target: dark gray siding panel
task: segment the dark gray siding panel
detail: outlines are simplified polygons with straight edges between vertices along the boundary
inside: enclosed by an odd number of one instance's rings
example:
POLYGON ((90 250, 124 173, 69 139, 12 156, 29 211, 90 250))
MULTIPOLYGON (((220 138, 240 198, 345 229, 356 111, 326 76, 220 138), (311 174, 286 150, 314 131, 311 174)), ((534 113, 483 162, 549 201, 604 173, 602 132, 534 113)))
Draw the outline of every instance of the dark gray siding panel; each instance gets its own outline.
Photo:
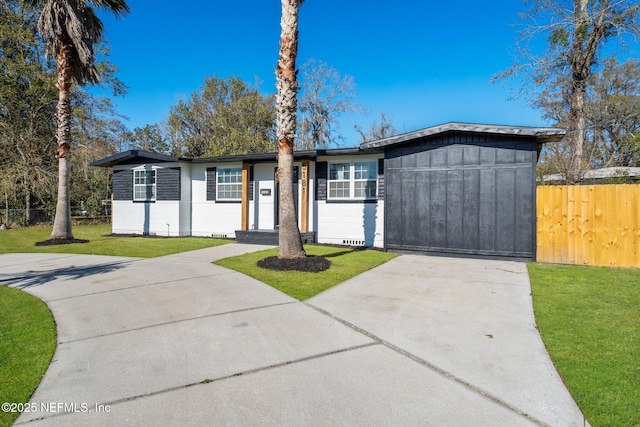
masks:
POLYGON ((462 249, 471 250, 478 248, 479 244, 479 202, 480 180, 479 170, 475 169, 464 170, 463 181, 463 187, 462 204, 463 208, 462 215, 462 249))
POLYGON ((327 200, 327 189, 328 167, 328 162, 316 162, 316 176, 315 195, 316 200, 327 200))
POLYGON ((161 201, 176 201, 180 200, 181 192, 181 174, 179 166, 178 168, 161 168, 156 170, 156 200, 161 201))
POLYGON ((378 171, 377 176, 378 182, 377 193, 378 199, 383 200, 385 195, 385 187, 384 164, 384 159, 379 159, 378 162, 378 171))
POLYGON ((495 170, 487 168, 479 170, 480 180, 479 199, 478 203, 479 221, 479 242, 478 251, 495 252, 496 223, 496 179, 495 170))
POLYGON ((385 246, 389 249, 409 250, 503 257, 533 258, 535 249, 535 165, 536 145, 534 141, 516 137, 476 135, 452 135, 443 135, 403 147, 389 148, 385 154, 385 246))
POLYGON ((206 169, 206 201, 216 201, 216 167, 210 167, 206 169))
POLYGON ((113 175, 112 187, 113 189, 113 196, 114 200, 126 200, 133 201, 133 170, 114 170, 113 175))

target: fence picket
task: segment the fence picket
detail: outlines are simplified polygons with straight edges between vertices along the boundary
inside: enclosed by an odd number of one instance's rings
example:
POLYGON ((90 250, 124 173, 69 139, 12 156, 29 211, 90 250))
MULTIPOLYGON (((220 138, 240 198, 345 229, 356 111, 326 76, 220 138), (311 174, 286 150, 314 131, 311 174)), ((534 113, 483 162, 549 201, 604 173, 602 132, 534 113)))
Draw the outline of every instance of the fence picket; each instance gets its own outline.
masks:
POLYGON ((541 262, 586 265, 633 267, 640 267, 640 184, 622 184, 616 185, 563 186, 538 186, 537 191, 537 227, 537 259, 541 262))

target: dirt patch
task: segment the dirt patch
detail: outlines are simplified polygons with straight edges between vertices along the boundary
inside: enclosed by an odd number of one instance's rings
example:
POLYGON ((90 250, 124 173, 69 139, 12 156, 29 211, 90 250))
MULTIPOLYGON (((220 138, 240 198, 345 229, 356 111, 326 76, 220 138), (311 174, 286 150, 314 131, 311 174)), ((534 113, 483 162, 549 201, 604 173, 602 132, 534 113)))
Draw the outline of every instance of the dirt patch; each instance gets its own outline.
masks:
POLYGON ((51 239, 44 241, 35 243, 35 246, 45 246, 60 245, 78 243, 88 243, 89 241, 90 240, 78 239, 73 238, 71 239, 51 239))
POLYGON ((277 256, 273 256, 261 260, 257 262, 257 265, 262 268, 267 269, 281 271, 319 272, 327 270, 332 263, 323 257, 315 256, 308 256, 304 258, 284 259, 278 258, 277 256))

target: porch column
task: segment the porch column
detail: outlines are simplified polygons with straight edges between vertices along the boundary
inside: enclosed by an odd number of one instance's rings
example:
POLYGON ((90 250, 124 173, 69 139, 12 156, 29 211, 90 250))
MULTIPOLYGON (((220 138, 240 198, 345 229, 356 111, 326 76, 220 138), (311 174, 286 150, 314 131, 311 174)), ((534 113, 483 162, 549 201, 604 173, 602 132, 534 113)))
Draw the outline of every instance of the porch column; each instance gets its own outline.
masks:
POLYGON ((251 164, 243 162, 242 177, 242 182, 241 213, 242 217, 241 222, 241 230, 248 230, 249 226, 249 206, 250 174, 250 170, 251 164))
POLYGON ((301 170, 301 185, 302 189, 301 198, 301 224, 300 231, 303 233, 307 233, 309 230, 309 172, 310 160, 303 160, 301 170))

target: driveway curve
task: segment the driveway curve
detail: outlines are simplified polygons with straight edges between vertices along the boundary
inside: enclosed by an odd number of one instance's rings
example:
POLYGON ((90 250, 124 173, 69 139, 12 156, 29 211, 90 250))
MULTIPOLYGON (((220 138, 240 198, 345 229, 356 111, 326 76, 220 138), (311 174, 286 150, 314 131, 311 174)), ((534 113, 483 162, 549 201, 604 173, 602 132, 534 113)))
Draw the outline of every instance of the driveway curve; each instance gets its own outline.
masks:
POLYGON ((265 248, 261 246, 230 244, 222 246, 151 259, 53 254, 12 254, 0 256, 0 283, 23 289, 45 301, 55 317, 59 342, 52 362, 31 400, 33 411, 21 415, 15 425, 44 426, 158 425, 165 426, 236 425, 354 425, 513 426, 527 425, 582 426, 586 422, 556 373, 535 328, 526 266, 522 263, 414 256, 402 256, 301 303, 254 279, 212 264, 212 260, 265 248))

